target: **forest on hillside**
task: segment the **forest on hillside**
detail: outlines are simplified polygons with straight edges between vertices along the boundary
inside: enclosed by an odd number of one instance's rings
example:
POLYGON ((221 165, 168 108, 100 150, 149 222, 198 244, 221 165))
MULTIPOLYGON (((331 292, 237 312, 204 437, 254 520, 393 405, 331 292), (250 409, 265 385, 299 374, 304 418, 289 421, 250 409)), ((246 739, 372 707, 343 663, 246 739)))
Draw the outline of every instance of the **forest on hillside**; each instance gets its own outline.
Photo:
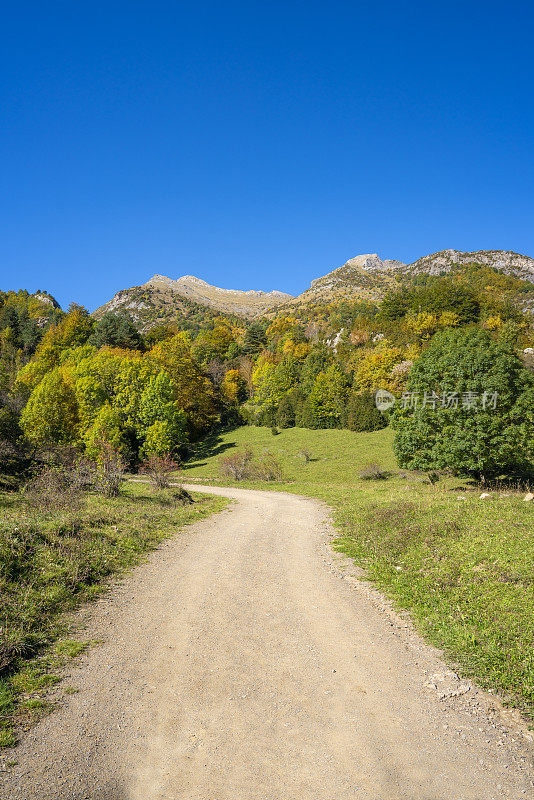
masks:
MULTIPOLYGON (((458 274, 436 278, 420 276, 409 284, 390 290, 380 303, 339 300, 286 311, 249 323, 234 317, 205 313, 198 325, 180 319, 145 327, 142 333, 126 314, 108 312, 96 321, 83 306, 72 304, 66 313, 46 293, 9 292, 0 294, 0 471, 4 485, 13 485, 55 448, 70 448, 97 461, 104 443, 117 451, 131 470, 152 455, 185 459, 192 444, 214 429, 239 424, 267 425, 273 428, 348 428, 355 431, 377 430, 391 422, 399 428, 398 459, 413 467, 447 466, 434 453, 419 461, 410 453, 444 423, 460 425, 462 408, 440 409, 449 417, 439 417, 439 409, 411 409, 412 430, 399 412, 389 416, 376 409, 374 393, 383 388, 399 398, 415 388, 424 390, 422 375, 432 385, 432 364, 464 359, 468 371, 456 370, 461 392, 485 391, 483 378, 491 373, 491 387, 507 399, 502 410, 509 422, 506 442, 499 442, 498 450, 520 449, 525 462, 532 457, 521 443, 530 435, 532 364, 528 351, 534 344, 533 320, 506 296, 509 279, 494 273, 478 280, 458 280, 458 274)), ((477 435, 487 450, 484 430, 491 427, 488 414, 477 416, 477 435)), ((493 471, 507 463, 504 454, 493 471)))

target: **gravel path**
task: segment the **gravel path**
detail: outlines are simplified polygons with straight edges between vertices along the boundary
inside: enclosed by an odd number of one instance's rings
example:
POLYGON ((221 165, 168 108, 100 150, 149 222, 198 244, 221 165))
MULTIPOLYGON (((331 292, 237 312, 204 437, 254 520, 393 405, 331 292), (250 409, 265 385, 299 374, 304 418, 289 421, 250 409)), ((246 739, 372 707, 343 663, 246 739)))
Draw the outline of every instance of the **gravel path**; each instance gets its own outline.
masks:
POLYGON ((533 797, 531 736, 512 713, 503 710, 495 699, 458 678, 370 586, 358 580, 350 561, 330 551, 328 509, 319 502, 287 494, 196 486, 192 488, 236 499, 228 509, 187 529, 164 544, 105 597, 87 609, 84 637, 102 640, 72 666, 64 684, 78 686, 79 694, 61 695, 58 709, 32 729, 17 749, 1 752, 0 797, 27 800, 334 800, 494 800, 533 797))

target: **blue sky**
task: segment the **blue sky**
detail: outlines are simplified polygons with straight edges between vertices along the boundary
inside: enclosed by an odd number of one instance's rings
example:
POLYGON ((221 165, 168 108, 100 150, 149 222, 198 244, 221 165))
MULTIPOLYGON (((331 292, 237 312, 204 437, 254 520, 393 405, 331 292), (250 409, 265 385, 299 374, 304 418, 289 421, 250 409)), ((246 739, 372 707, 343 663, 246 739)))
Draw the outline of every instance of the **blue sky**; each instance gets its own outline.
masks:
POLYGON ((65 307, 72 299, 94 309, 120 289, 145 282, 155 272, 175 277, 191 273, 222 287, 279 289, 296 294, 314 279, 359 253, 374 252, 408 262, 439 249, 511 249, 534 256, 533 57, 534 8, 530 2, 277 2, 65 2, 3 4, 0 31, 0 148, 2 160, 0 288, 49 289, 65 307))

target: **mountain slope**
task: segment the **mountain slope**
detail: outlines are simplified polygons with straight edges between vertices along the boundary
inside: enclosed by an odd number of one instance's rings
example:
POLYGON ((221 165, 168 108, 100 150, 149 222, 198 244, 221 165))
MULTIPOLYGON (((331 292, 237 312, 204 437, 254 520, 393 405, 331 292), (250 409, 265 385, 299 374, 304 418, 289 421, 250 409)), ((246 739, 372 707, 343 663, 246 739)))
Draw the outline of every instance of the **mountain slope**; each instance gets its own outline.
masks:
POLYGON ((326 302, 337 299, 347 299, 378 300, 388 288, 396 283, 394 275, 396 270, 405 266, 403 262, 391 260, 381 260, 377 254, 365 254, 351 258, 342 266, 317 279, 313 280, 309 289, 287 303, 285 307, 298 307, 312 303, 326 302))
POLYGON ((399 268, 398 273, 403 274, 413 274, 426 273, 432 275, 449 272, 453 269, 454 265, 475 263, 488 266, 505 274, 534 283, 534 258, 519 254, 512 251, 487 251, 487 250, 467 252, 448 249, 425 256, 410 264, 399 268))
POLYGON ((193 276, 184 276, 176 280, 156 274, 142 286, 119 291, 114 298, 94 313, 97 318, 107 311, 123 311, 129 313, 139 328, 145 330, 157 323, 185 319, 185 327, 202 325, 217 313, 251 320, 263 316, 273 317, 280 311, 291 313, 318 305, 334 303, 344 300, 379 302, 389 289, 435 278, 446 274, 461 282, 468 283, 480 291, 489 292, 508 300, 525 309, 534 309, 534 259, 511 251, 491 251, 487 250, 467 252, 450 249, 424 256, 409 265, 397 260, 381 259, 376 253, 359 255, 348 260, 340 267, 312 281, 310 288, 296 297, 277 291, 245 291, 219 288, 193 276))
POLYGON ((105 312, 125 313, 129 315, 140 332, 145 332, 156 325, 170 323, 177 323, 181 329, 197 329, 210 322, 217 316, 229 316, 181 296, 171 290, 160 289, 153 287, 140 286, 118 291, 113 298, 94 312, 93 316, 98 320, 105 312))
POLYGON ((350 259, 342 266, 313 281, 309 289, 290 301, 283 307, 287 310, 342 300, 356 300, 379 301, 388 289, 418 281, 427 276, 434 278, 440 275, 450 275, 461 281, 468 282, 481 291, 489 291, 507 298, 524 308, 534 308, 534 259, 511 251, 480 251, 466 252, 449 249, 425 256, 410 264, 392 260, 383 260, 376 254, 360 255, 350 259))
POLYGON ((260 316, 291 299, 291 295, 276 291, 267 292, 255 291, 228 290, 213 286, 193 276, 184 276, 176 280, 160 275, 155 275, 143 285, 121 290, 108 302, 94 312, 94 317, 99 318, 108 311, 129 313, 138 328, 145 330, 155 324, 176 320, 189 321, 192 325, 201 324, 219 314, 250 319, 260 316))
POLYGON ((193 276, 184 276, 176 280, 159 275, 155 275, 143 286, 150 288, 174 292, 181 296, 220 311, 250 318, 260 315, 266 311, 283 304, 291 299, 290 295, 275 290, 268 292, 251 290, 247 291, 220 288, 209 284, 202 280, 193 276))

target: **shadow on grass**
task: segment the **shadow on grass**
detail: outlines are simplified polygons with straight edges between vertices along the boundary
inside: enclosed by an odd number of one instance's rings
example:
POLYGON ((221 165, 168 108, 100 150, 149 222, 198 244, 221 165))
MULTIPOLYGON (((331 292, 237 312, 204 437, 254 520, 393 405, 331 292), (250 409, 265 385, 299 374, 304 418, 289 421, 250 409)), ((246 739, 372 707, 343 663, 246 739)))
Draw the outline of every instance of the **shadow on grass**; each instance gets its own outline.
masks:
POLYGON ((203 466, 207 463, 205 460, 222 454, 227 450, 238 446, 232 442, 228 443, 223 442, 219 431, 209 435, 197 443, 191 448, 191 452, 187 461, 182 465, 181 470, 186 471, 195 467, 203 466))
POLYGON ((466 486, 475 490, 510 491, 519 493, 524 492, 530 492, 534 491, 534 470, 528 466, 526 468, 507 475, 503 475, 486 479, 485 481, 478 478, 471 477, 466 479, 466 486))

